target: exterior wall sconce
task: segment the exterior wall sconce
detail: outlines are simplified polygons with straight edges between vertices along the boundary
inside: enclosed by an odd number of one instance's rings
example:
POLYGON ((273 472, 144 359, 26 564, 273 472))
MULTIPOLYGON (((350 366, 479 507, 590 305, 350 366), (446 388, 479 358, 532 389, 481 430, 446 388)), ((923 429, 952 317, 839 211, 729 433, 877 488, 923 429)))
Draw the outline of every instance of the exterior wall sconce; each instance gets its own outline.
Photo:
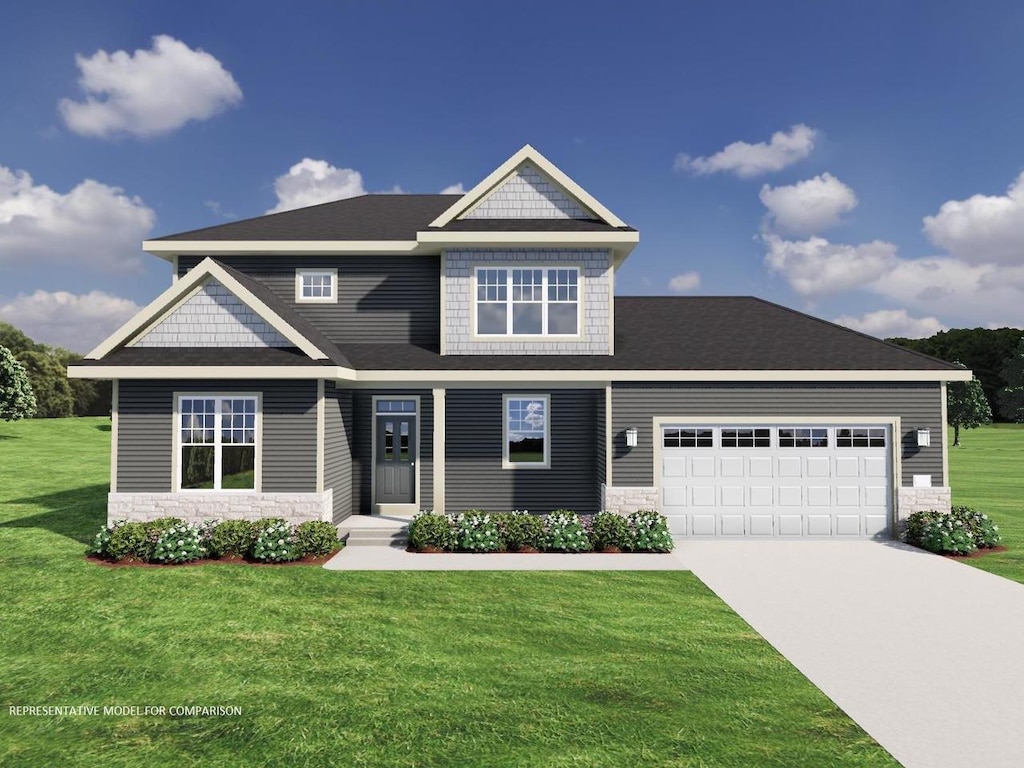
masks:
POLYGON ((926 447, 930 446, 930 428, 918 428, 916 432, 917 440, 917 446, 922 447, 926 447))
POLYGON ((625 430, 626 442, 626 446, 629 448, 633 448, 637 446, 638 442, 638 429, 635 427, 630 427, 625 430))

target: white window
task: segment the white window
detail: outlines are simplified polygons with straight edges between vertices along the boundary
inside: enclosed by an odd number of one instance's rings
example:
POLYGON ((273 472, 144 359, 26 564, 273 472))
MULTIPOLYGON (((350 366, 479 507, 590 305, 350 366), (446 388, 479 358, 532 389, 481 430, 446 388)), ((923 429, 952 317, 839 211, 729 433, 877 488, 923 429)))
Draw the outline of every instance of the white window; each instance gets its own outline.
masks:
POLYGON ((579 336, 579 268, 476 268, 476 321, 477 335, 502 336, 579 336))
POLYGON ((770 447, 770 428, 742 428, 722 428, 721 433, 721 448, 729 448, 770 447))
POLYGON ((549 395, 505 395, 503 399, 503 468, 548 468, 550 464, 549 419, 548 413, 549 403, 549 395))
POLYGON ((314 270, 310 269, 298 269, 296 273, 296 302, 303 303, 337 303, 337 269, 314 270))
POLYGON ((178 488, 182 490, 256 490, 255 474, 257 459, 257 398, 253 396, 189 394, 178 397, 179 428, 178 488))
POLYGON ((691 428, 671 427, 663 429, 663 446, 667 448, 678 447, 713 447, 713 433, 711 427, 697 427, 691 428))
POLYGON ((839 448, 862 447, 882 448, 886 447, 886 428, 837 428, 836 435, 836 446, 839 448))
POLYGON ((829 445, 827 428, 779 427, 778 432, 778 447, 783 448, 827 448, 829 445))

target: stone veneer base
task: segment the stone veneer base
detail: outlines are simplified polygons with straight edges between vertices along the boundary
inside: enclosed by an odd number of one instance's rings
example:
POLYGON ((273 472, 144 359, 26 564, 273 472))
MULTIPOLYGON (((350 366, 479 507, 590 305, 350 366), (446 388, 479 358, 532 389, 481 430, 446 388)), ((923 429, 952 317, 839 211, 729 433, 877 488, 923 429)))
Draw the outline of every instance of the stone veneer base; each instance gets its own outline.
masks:
POLYGON ((254 520, 266 517, 280 517, 294 524, 315 520, 328 521, 332 519, 333 492, 330 488, 322 493, 252 493, 218 492, 144 493, 108 493, 107 524, 116 520, 145 521, 166 517, 177 517, 189 522, 200 522, 207 519, 239 519, 254 520))
POLYGON ((897 518, 902 524, 913 512, 934 510, 947 513, 951 510, 951 487, 902 487, 897 489, 897 518))
POLYGON ((622 515, 627 515, 640 510, 651 510, 660 511, 659 500, 659 489, 655 486, 634 487, 630 486, 610 486, 602 485, 602 509, 622 515))

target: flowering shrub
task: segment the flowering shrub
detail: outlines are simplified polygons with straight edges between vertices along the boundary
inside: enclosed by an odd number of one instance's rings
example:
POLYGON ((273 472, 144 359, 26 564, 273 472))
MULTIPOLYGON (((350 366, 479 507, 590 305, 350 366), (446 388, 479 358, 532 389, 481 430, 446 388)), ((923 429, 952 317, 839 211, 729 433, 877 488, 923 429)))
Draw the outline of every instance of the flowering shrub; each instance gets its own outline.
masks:
POLYGON ((532 515, 526 510, 516 510, 510 513, 493 516, 498 527, 499 535, 505 549, 512 551, 517 551, 527 548, 540 550, 544 543, 544 521, 539 515, 532 515))
POLYGON ((337 528, 333 523, 321 521, 307 521, 297 526, 295 530, 295 536, 301 551, 303 555, 326 555, 338 549, 340 544, 337 528))
POLYGON ((155 542, 147 525, 140 522, 123 522, 111 531, 107 545, 107 555, 111 560, 136 559, 146 561, 151 559, 155 542))
POLYGON ((249 555, 255 542, 257 532, 253 523, 245 520, 226 520, 221 522, 213 529, 210 537, 209 548, 211 555, 215 557, 236 556, 243 557, 249 555))
POLYGON ((455 522, 458 550, 469 552, 491 552, 498 551, 501 546, 501 542, 496 522, 492 516, 481 510, 474 509, 457 516, 455 522))
POLYGON ((633 549, 633 538, 629 523, 625 517, 612 512, 602 511, 593 516, 590 526, 591 530, 590 537, 595 550, 601 550, 613 547, 625 552, 633 549))
POLYGON ((576 513, 569 510, 556 510, 545 517, 544 548, 549 551, 566 552, 580 552, 592 550, 592 546, 580 518, 576 513))
POLYGON ((980 548, 992 548, 1001 543, 997 525, 985 514, 966 506, 954 506, 948 514, 932 510, 913 513, 908 518, 905 539, 908 543, 939 554, 969 554, 980 548))
POLYGON ((629 515, 627 521, 629 526, 634 549, 641 552, 670 552, 674 547, 674 542, 668 530, 666 518, 654 510, 640 510, 629 515))
POLYGON ((451 551, 455 549, 457 542, 457 535, 451 518, 442 514, 436 514, 430 511, 423 511, 414 517, 409 525, 408 536, 410 545, 414 550, 421 551, 427 548, 434 548, 446 551, 451 551))
POLYGON ((295 536, 292 526, 280 519, 269 518, 257 521, 258 533, 252 551, 253 558, 265 562, 286 562, 295 560, 301 557, 302 553, 295 536))
POLYGON ((201 529, 198 525, 181 522, 170 526, 156 533, 157 537, 153 549, 151 560, 158 563, 183 563, 198 559, 206 555, 207 551, 200 541, 201 529))

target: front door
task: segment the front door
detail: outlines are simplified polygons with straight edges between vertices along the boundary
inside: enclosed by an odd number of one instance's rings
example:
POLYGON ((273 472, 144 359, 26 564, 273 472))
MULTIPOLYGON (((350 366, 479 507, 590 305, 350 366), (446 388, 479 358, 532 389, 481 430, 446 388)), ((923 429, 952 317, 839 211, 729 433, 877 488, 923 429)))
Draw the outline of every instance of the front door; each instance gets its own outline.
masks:
POLYGON ((416 415, 408 413, 376 413, 375 476, 375 503, 414 503, 416 499, 415 476, 416 448, 416 415))

